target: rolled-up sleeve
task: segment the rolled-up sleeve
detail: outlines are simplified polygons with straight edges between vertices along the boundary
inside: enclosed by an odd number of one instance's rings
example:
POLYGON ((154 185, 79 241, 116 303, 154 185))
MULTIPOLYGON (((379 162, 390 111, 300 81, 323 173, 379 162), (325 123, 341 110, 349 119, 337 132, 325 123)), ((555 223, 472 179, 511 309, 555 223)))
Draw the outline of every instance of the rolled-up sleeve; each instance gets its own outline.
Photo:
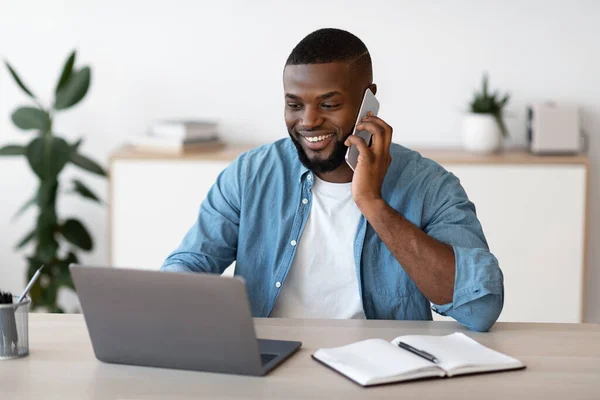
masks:
POLYGON ((168 256, 161 267, 161 271, 182 272, 202 272, 220 274, 235 260, 237 249, 240 215, 242 164, 242 155, 221 172, 216 181, 209 191, 206 198, 201 204, 197 219, 189 230, 176 250, 168 256))
POLYGON ((432 310, 442 315, 450 316, 468 328, 475 331, 488 331, 497 320, 503 308, 504 296, 503 275, 497 259, 490 251, 480 223, 477 217, 475 206, 469 199, 458 178, 451 173, 445 171, 440 173, 430 186, 426 202, 425 213, 427 222, 423 230, 432 237, 453 247, 455 258, 455 278, 453 302, 441 305, 433 304, 432 310))

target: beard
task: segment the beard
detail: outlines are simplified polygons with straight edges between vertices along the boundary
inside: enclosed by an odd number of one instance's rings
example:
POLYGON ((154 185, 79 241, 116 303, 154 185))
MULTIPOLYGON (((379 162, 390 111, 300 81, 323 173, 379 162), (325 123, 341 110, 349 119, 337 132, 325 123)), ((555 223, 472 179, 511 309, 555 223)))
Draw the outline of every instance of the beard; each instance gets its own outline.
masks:
POLYGON ((334 142, 334 148, 330 156, 326 159, 321 159, 317 157, 309 158, 304 149, 299 141, 300 139, 296 139, 288 129, 289 135, 297 150, 299 159, 304 166, 315 173, 325 173, 333 171, 339 167, 345 160, 345 156, 347 151, 347 147, 344 143, 345 140, 352 132, 345 136, 341 141, 336 138, 334 142))

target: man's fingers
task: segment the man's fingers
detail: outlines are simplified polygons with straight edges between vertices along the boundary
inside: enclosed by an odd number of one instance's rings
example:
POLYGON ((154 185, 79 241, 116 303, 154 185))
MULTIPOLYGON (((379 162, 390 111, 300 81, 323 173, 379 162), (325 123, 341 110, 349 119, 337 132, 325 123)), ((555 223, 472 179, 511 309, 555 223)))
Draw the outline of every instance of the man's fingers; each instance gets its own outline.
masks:
POLYGON ((349 147, 351 145, 356 145, 358 149, 361 156, 365 157, 369 160, 371 160, 373 156, 373 152, 367 145, 363 138, 359 136, 354 135, 350 135, 346 140, 344 144, 349 147))
POLYGON ((392 138, 393 128, 380 118, 376 116, 372 116, 370 112, 369 115, 360 123, 371 123, 377 126, 382 133, 381 138, 377 141, 383 146, 380 148, 377 149, 387 152, 391 143, 392 138))
POLYGON ((370 120, 365 120, 356 126, 358 130, 365 130, 372 134, 372 147, 377 154, 380 154, 388 149, 385 146, 387 141, 385 129, 380 125, 370 120))

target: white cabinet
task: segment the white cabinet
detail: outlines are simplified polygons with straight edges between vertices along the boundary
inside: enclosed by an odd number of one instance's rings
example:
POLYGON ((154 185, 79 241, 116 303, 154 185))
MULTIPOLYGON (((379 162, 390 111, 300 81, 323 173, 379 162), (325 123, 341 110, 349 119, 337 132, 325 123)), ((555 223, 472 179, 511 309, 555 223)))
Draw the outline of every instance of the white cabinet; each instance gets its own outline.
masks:
POLYGON ((492 251, 498 259, 505 278, 505 302, 501 320, 522 321, 582 322, 583 283, 586 168, 580 165, 453 165, 446 167, 460 178, 471 200, 475 203, 478 215, 492 251))
POLYGON ((188 160, 174 162, 167 160, 140 160, 124 159, 113 162, 111 170, 112 190, 111 213, 111 261, 116 266, 158 269, 168 254, 175 249, 196 219, 201 201, 205 198, 210 187, 222 170, 228 165, 228 161, 209 160, 197 161, 188 160))
MULTIPOLYGON (((458 176, 476 208, 491 250, 498 258, 505 277, 505 305, 500 321, 559 322, 582 322, 587 183, 588 166, 586 157, 543 157, 522 153, 488 156, 474 156, 458 152, 422 151, 423 155, 433 159, 458 176)), ((115 154, 111 162, 111 239, 111 263, 115 266, 157 269, 166 257, 179 243, 196 218, 200 204, 219 173, 245 148, 232 148, 216 153, 192 156, 150 155, 122 152, 115 154)))
POLYGON ((200 205, 219 174, 230 162, 249 147, 232 147, 220 151, 203 154, 188 155, 150 154, 123 151, 113 154, 110 165, 110 208, 109 225, 110 261, 112 266, 134 268, 159 269, 166 257, 180 244, 184 235, 191 227, 197 217, 200 205))

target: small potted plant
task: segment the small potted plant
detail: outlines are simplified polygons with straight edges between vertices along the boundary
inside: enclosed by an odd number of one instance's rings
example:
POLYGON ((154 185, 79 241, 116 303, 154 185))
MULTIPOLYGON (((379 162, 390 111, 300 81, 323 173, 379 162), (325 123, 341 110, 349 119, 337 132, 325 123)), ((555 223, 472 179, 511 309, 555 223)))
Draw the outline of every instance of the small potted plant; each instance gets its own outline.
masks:
POLYGON ((484 154, 496 152, 502 147, 503 139, 508 136, 506 126, 503 120, 503 109, 509 101, 509 94, 505 94, 502 98, 496 90, 492 95, 488 90, 488 76, 484 73, 481 92, 476 92, 473 99, 470 104, 470 112, 465 116, 463 130, 463 143, 465 148, 470 151, 484 154))

